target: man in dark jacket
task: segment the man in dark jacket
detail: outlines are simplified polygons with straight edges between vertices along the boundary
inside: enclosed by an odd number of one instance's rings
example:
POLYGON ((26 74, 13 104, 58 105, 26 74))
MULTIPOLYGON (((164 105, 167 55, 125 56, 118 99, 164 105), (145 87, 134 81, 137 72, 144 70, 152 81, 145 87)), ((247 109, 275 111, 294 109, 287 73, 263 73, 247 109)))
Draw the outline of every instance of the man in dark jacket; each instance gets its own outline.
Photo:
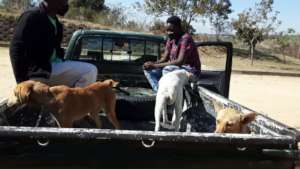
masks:
POLYGON ((64 16, 68 10, 68 0, 44 0, 38 6, 28 10, 23 13, 18 20, 10 47, 10 54, 12 66, 17 83, 31 79, 41 81, 50 85, 55 85, 80 86, 82 87, 96 81, 97 75, 97 68, 89 63, 70 61, 63 61, 64 51, 61 47, 61 44, 63 36, 63 27, 56 15, 64 16))

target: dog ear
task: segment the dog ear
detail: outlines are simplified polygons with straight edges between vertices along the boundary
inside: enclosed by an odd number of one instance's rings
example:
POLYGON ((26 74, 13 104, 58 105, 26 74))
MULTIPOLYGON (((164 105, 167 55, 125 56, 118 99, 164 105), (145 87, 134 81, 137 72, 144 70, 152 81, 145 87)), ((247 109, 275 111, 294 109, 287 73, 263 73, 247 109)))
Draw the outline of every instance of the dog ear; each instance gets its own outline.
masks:
POLYGON ((212 102, 216 113, 225 108, 224 107, 221 103, 220 103, 214 100, 212 102))
POLYGON ((255 120, 257 114, 254 112, 249 112, 251 113, 243 114, 241 118, 241 122, 244 124, 247 124, 255 120))

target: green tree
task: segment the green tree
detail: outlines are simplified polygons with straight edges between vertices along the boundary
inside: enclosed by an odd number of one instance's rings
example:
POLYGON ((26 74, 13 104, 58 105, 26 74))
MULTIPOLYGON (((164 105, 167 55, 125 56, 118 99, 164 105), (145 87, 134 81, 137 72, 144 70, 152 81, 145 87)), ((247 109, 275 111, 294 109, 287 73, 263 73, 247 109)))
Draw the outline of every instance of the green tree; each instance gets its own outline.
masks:
POLYGON ((179 16, 182 20, 184 24, 183 25, 185 30, 189 32, 192 30, 191 22, 197 20, 197 17, 203 15, 203 16, 207 14, 210 10, 210 4, 211 6, 210 0, 145 0, 143 4, 139 3, 140 2, 136 3, 136 8, 140 9, 144 9, 147 14, 157 16, 155 17, 164 16, 170 16, 175 15, 179 16))
POLYGON ((250 55, 251 61, 251 65, 253 65, 254 55, 255 48, 257 44, 258 43, 262 42, 272 31, 273 33, 275 29, 280 23, 277 18, 278 12, 277 11, 273 12, 273 0, 262 0, 258 3, 256 3, 254 8, 249 8, 249 9, 242 12, 243 13, 238 14, 238 19, 234 20, 233 22, 233 26, 236 31, 236 36, 249 46, 250 55))
POLYGON ((279 32, 279 34, 277 38, 276 37, 277 44, 282 55, 284 62, 285 64, 286 62, 286 58, 285 53, 286 49, 290 47, 291 43, 291 38, 290 38, 295 32, 295 30, 291 28, 289 28, 286 32, 282 31, 283 32, 279 32))
POLYGON ((219 42, 220 38, 220 34, 224 32, 229 26, 230 24, 228 20, 229 18, 228 14, 232 13, 231 6, 231 2, 228 0, 211 0, 210 3, 211 3, 210 11, 208 14, 208 15, 210 22, 214 28, 216 36, 216 38, 219 42))
POLYGON ((33 1, 31 0, 2 0, 2 4, 3 8, 4 8, 9 11, 25 11, 23 10, 27 9, 33 5, 33 1))

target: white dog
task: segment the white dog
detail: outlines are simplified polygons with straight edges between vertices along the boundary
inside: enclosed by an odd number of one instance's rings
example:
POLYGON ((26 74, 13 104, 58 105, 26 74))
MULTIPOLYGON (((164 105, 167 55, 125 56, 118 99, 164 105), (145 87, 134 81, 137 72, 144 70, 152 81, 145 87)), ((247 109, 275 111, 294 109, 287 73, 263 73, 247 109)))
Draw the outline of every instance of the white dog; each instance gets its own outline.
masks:
POLYGON ((184 85, 188 84, 189 79, 192 75, 192 74, 184 70, 175 70, 175 71, 165 74, 159 81, 158 92, 157 92, 155 108, 155 131, 159 131, 160 127, 160 122, 161 114, 163 117, 163 124, 166 124, 167 120, 167 105, 173 105, 175 106, 172 118, 172 126, 175 127, 175 131, 179 131, 180 123, 180 119, 182 114, 183 102, 183 89, 184 85))

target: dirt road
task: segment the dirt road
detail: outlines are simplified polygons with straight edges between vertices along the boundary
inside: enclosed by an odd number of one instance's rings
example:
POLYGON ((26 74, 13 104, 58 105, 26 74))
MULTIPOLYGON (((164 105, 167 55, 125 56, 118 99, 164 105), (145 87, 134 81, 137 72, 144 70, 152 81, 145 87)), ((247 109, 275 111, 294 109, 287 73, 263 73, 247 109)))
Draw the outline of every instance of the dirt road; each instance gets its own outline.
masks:
MULTIPOLYGON (((233 74, 231 81, 230 95, 230 99, 240 103, 245 106, 252 109, 265 114, 275 119, 291 126, 300 128, 300 78, 294 77, 265 76, 248 75, 233 74)), ((15 82, 8 55, 8 48, 0 48, 0 98, 7 97, 15 85, 15 82)))
POLYGON ((247 107, 259 112, 267 115, 279 121, 294 127, 300 128, 300 78, 298 77, 267 76, 247 75, 233 74, 231 80, 230 94, 229 98, 247 107))
POLYGON ((14 78, 13 73, 11 66, 9 57, 9 53, 8 48, 4 48, 0 47, 0 99, 9 95, 16 83, 14 78))

